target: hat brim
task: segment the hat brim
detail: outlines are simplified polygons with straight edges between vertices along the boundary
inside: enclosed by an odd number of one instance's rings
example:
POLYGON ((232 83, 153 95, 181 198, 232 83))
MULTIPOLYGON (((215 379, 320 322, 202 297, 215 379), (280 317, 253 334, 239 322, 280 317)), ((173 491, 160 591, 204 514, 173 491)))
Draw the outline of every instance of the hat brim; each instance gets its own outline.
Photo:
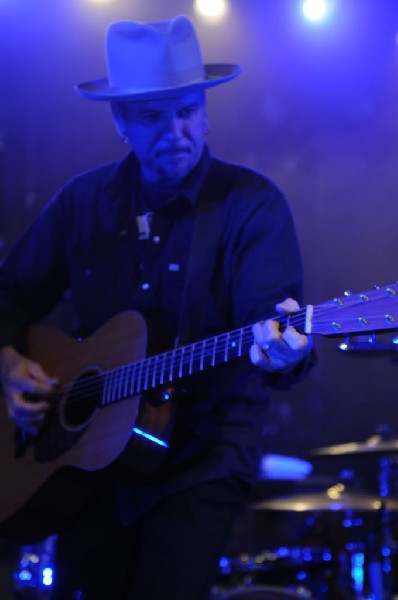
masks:
POLYGON ((106 78, 80 84, 75 86, 75 90, 82 96, 88 99, 108 101, 121 101, 163 98, 171 97, 177 93, 186 93, 219 85, 237 77, 240 73, 241 69, 239 65, 231 64, 209 64, 204 66, 205 72, 205 78, 200 81, 196 81, 176 87, 159 88, 147 90, 131 89, 116 89, 109 86, 109 80, 106 78))

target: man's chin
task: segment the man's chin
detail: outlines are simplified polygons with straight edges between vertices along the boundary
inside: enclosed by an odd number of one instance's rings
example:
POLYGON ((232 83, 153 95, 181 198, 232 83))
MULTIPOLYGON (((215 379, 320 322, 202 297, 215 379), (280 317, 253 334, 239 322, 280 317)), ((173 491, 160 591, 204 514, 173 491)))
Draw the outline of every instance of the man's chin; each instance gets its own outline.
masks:
POLYGON ((189 174, 193 167, 191 164, 186 161, 176 161, 172 164, 164 164, 158 167, 159 180, 170 181, 176 181, 181 180, 189 174))

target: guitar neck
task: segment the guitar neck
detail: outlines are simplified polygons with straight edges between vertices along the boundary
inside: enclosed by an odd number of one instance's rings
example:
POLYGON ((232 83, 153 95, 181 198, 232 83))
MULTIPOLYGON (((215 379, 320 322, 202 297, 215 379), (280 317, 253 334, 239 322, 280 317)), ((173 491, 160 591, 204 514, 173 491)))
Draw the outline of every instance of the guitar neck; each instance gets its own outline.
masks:
MULTIPOLYGON (((166 385, 176 380, 243 356, 247 354, 253 342, 252 324, 241 328, 174 349, 110 371, 105 374, 105 382, 103 394, 103 404, 108 404, 157 387, 166 385)), ((297 329, 303 332, 310 326, 307 316, 312 314, 312 307, 308 306, 291 316, 276 317, 281 324, 285 326, 290 323, 297 329)))
MULTIPOLYGON (((245 355, 253 342, 252 324, 244 327, 203 340, 115 369, 104 374, 103 404, 109 404, 159 386, 163 386, 174 381, 203 370, 245 355)), ((340 336, 351 333, 366 334, 393 329, 397 329, 398 317, 398 283, 383 287, 376 287, 372 290, 358 294, 347 292, 342 297, 333 299, 315 306, 309 305, 290 315, 274 317, 284 327, 290 325, 302 333, 329 336, 340 336)))

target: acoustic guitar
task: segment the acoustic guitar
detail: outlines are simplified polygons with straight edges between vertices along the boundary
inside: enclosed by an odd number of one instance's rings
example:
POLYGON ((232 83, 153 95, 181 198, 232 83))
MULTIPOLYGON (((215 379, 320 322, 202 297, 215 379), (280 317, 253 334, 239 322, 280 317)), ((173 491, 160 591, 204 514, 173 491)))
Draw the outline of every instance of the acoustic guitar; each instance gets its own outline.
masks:
MULTIPOLYGON (((51 407, 39 435, 24 437, 7 416, 4 401, 0 403, 0 534, 22 543, 30 543, 52 534, 84 507, 113 470, 143 477, 160 464, 167 449, 171 428, 171 387, 174 382, 198 372, 246 355, 253 341, 252 326, 247 326, 146 358, 147 336, 146 322, 139 313, 128 311, 117 315, 86 339, 79 341, 52 327, 37 324, 30 329, 28 341, 29 356, 40 363, 49 375, 57 377, 60 384, 50 399, 51 407), (140 396, 144 391, 159 388, 159 402, 155 405, 140 406, 140 396)), ((357 294, 350 293, 317 305, 308 305, 292 315, 275 317, 283 327, 290 324, 303 333, 330 336, 370 333, 398 328, 398 283, 357 294)))

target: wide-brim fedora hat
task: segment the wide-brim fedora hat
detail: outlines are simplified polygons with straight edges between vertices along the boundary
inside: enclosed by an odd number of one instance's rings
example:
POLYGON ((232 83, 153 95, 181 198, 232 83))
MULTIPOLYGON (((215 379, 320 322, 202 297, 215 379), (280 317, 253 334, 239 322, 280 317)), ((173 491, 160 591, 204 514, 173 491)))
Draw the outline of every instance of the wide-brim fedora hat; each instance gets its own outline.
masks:
POLYGON ((106 38, 106 54, 108 77, 80 84, 75 87, 77 92, 88 99, 114 101, 122 101, 168 97, 176 94, 208 88, 219 85, 232 79, 239 75, 241 69, 238 65, 221 63, 203 64, 199 42, 193 25, 187 16, 180 15, 171 20, 146 23, 123 21, 112 23, 108 28, 106 38))

